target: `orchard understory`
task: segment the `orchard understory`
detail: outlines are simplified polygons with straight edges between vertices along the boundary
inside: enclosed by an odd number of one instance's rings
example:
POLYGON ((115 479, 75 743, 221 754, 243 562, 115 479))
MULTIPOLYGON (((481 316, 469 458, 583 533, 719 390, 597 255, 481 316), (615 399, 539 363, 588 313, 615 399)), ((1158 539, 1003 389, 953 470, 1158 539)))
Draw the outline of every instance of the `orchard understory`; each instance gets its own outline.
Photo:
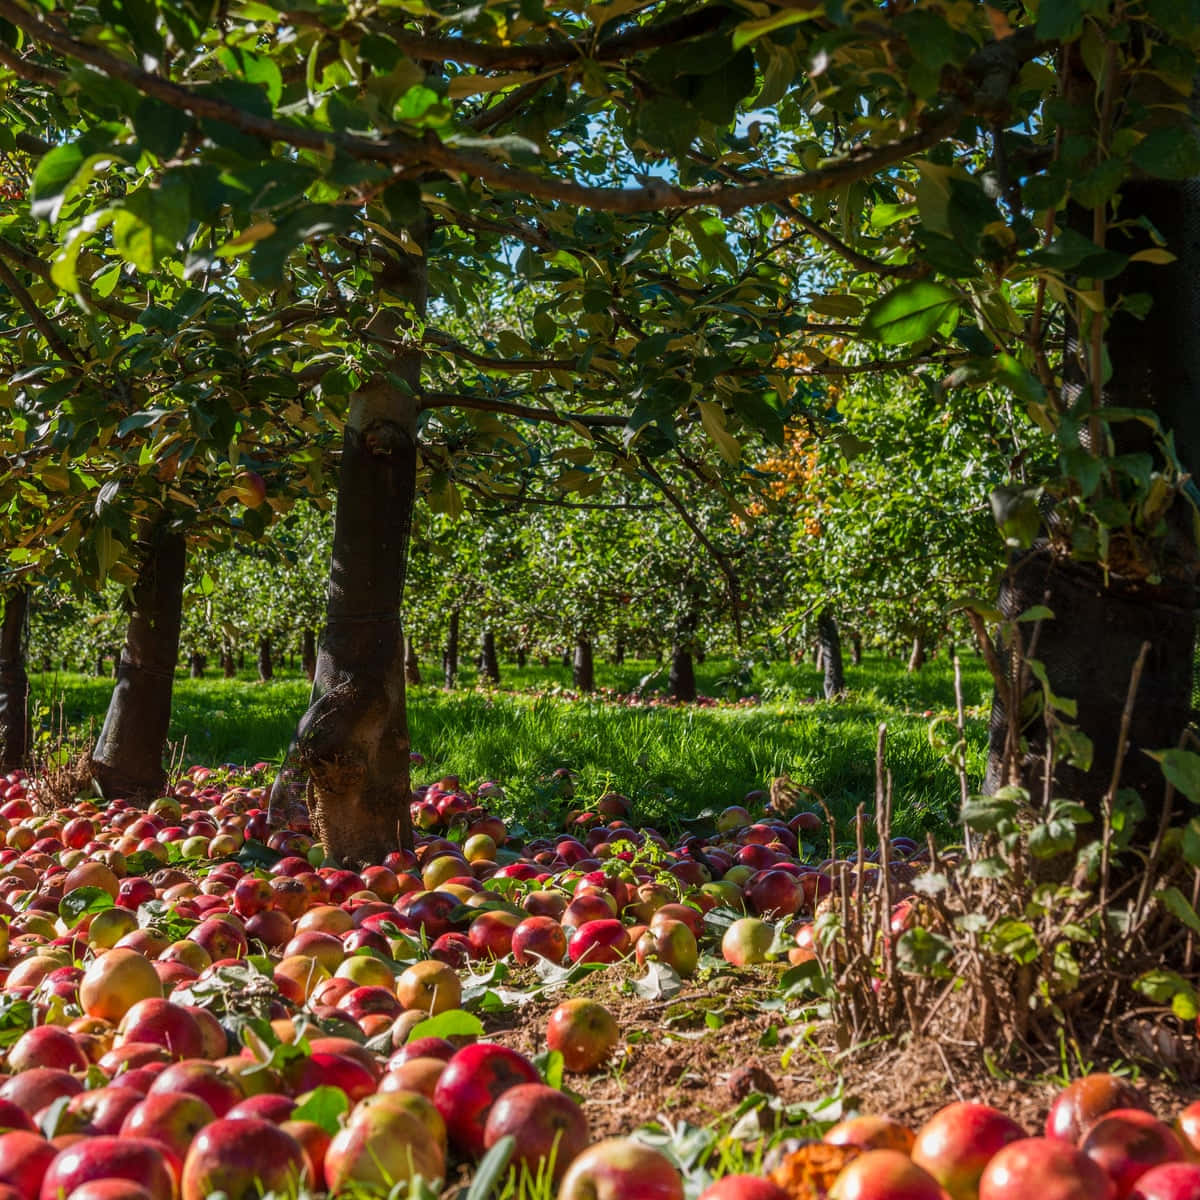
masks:
POLYGON ((191 767, 146 808, 70 795, 59 780, 10 772, 1 789, 0 1196, 21 1200, 192 1200, 280 1195, 429 1196, 474 1185, 479 1196, 707 1200, 1004 1200, 1041 1194, 1067 1200, 1183 1200, 1200 1195, 1200 1119, 1186 955, 1162 926, 1178 905, 1154 907, 1186 864, 1165 838, 1146 863, 1157 887, 1127 910, 1159 931, 1150 941, 1130 932, 1101 949, 1112 971, 1095 992, 1086 884, 1065 893, 1028 851, 1041 837, 1010 794, 968 806, 969 850, 890 836, 891 791, 881 737, 879 811, 839 831, 825 811, 780 812, 782 789, 752 793, 679 838, 638 824, 629 799, 611 791, 582 804, 563 770, 557 812, 533 833, 509 818, 502 784, 445 777, 414 790, 415 845, 353 872, 330 862, 302 814, 274 826, 267 810, 268 768, 191 767), (986 855, 1045 881, 1016 880, 1005 890, 973 882, 986 855), (1015 927, 1040 905, 1048 910, 1028 935, 1015 927), (1051 938, 1053 968, 1039 962, 1039 937, 1051 938), (1024 996, 1024 1019, 1006 998, 1024 996), (1121 1061, 1119 1077, 1095 1064, 1121 1061))

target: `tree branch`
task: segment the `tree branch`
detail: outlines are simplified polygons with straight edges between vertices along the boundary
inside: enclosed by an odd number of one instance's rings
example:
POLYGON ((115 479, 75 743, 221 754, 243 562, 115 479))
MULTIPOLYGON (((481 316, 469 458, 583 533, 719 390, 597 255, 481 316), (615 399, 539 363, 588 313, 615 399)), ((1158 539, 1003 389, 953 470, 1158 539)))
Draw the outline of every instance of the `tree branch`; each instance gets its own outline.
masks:
POLYGON ((444 348, 456 357, 486 370, 513 374, 549 370, 576 370, 577 359, 496 359, 477 353, 448 335, 434 329, 426 329, 424 344, 444 348))
POLYGON ((422 395, 420 410, 424 411, 448 408, 456 408, 499 413, 526 419, 543 421, 562 426, 581 425, 587 428, 622 428, 628 423, 625 416, 599 414, 559 413, 551 409, 522 405, 498 399, 460 394, 427 392, 422 395))
POLYGON ((730 17, 730 10, 723 5, 713 5, 671 20, 639 26, 607 38, 591 46, 584 42, 568 40, 535 44, 503 46, 472 42, 460 37, 441 37, 397 30, 389 23, 386 34, 405 54, 419 62, 458 63, 487 70, 540 71, 587 60, 603 63, 616 63, 643 52, 704 35, 720 27, 730 17))
POLYGON ((54 322, 38 307, 24 286, 11 271, 6 262, 0 259, 0 284, 7 288, 31 322, 47 343, 50 348, 59 359, 69 364, 78 372, 80 365, 78 358, 67 344, 54 322))
MULTIPOLYGON (((117 300, 97 296, 86 282, 78 281, 77 286, 78 294, 87 305, 125 322, 131 323, 138 320, 142 310, 117 300)), ((48 263, 0 236, 0 257, 4 258, 53 286, 48 263)))
POLYGON ((682 520, 713 558, 725 577, 730 596, 732 613, 736 626, 741 606, 739 581, 735 570, 728 558, 707 536, 696 520, 645 455, 640 455, 644 475, 650 480, 679 515, 682 520))
MULTIPOLYGON (((795 195, 822 193, 868 177, 934 145, 952 133, 967 110, 956 100, 918 131, 880 147, 858 147, 844 157, 816 170, 743 185, 717 185, 687 189, 662 180, 631 188, 594 187, 505 165, 482 152, 458 150, 430 135, 421 139, 399 134, 380 139, 319 130, 250 113, 214 95, 203 94, 149 72, 62 32, 10 0, 0 0, 0 16, 38 41, 147 95, 199 118, 224 122, 247 134, 323 153, 336 149, 356 159, 410 169, 432 167, 536 198, 561 202, 592 210, 628 213, 713 206, 726 213, 761 204, 778 203, 795 195)), ((20 59, 7 64, 19 76, 41 83, 43 69, 20 59)))

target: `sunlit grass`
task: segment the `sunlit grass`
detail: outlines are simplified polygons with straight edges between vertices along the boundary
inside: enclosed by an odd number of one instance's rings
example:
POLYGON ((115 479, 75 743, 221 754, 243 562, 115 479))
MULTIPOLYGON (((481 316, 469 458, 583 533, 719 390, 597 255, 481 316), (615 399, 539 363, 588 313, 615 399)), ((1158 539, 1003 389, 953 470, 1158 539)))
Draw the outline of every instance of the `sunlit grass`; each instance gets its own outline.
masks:
MULTIPOLYGON (((958 786, 952 772, 930 741, 928 711, 947 715, 953 708, 953 676, 942 659, 911 676, 893 660, 871 658, 847 670, 848 697, 834 703, 813 700, 820 682, 812 665, 741 668, 728 661, 708 661, 699 667, 699 686, 706 694, 758 694, 764 702, 750 707, 625 707, 587 699, 575 700, 507 688, 544 689, 570 685, 568 667, 508 669, 505 689, 490 692, 464 687, 450 694, 431 684, 410 690, 411 745, 426 757, 418 781, 453 773, 471 781, 490 776, 506 786, 509 809, 533 826, 567 804, 546 783, 556 767, 573 771, 578 803, 612 789, 631 795, 644 819, 665 823, 733 803, 781 773, 821 794, 843 821, 874 796, 874 751, 878 724, 888 725, 888 763, 895 780, 897 833, 945 832, 957 807, 958 786)), ((177 678, 170 739, 178 745, 186 741, 186 762, 279 762, 309 693, 306 680, 285 672, 274 681, 177 678)), ((112 687, 111 680, 62 674, 34 678, 35 698, 60 705, 68 724, 99 726, 112 687)), ((976 781, 982 774, 987 733, 980 706, 987 694, 986 673, 973 658, 964 671, 965 702, 976 711, 968 724, 971 772, 976 781)), ((626 692, 656 668, 654 663, 597 664, 598 685, 626 692)))

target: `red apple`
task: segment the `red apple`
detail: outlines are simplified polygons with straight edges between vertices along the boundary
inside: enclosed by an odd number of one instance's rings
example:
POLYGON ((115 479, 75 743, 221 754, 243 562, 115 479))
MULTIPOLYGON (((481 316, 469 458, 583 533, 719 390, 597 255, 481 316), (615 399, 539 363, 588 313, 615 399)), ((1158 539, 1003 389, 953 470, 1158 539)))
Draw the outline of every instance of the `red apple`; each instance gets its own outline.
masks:
POLYGON ((978 1193, 979 1180, 988 1162, 1005 1145, 1025 1137, 1025 1132, 1015 1121, 991 1106, 968 1102, 958 1102, 942 1108, 918 1131, 911 1153, 912 1160, 940 1183, 953 1200, 974 1200, 978 1193))
POLYGON ((188 1152, 184 1164, 180 1192, 181 1200, 205 1200, 215 1192, 222 1192, 231 1200, 255 1200, 267 1191, 293 1195, 308 1173, 308 1160, 297 1140, 267 1120, 246 1118, 217 1120, 200 1131, 188 1152))
POLYGON ((634 945, 639 966, 650 960, 660 961, 674 968, 681 977, 687 978, 694 974, 698 963, 698 949, 696 939, 689 927, 682 922, 668 919, 650 926, 634 945))
POLYGON ((590 1140, 587 1121, 576 1101, 562 1092, 541 1083, 529 1083, 516 1086, 503 1093, 491 1109, 484 1129, 484 1146, 489 1149, 504 1136, 512 1136, 516 1142, 511 1161, 514 1166, 525 1166, 535 1179, 544 1163, 548 1164, 551 1179, 557 1183, 575 1158, 586 1148, 590 1140))
POLYGON ((700 1194, 699 1200, 788 1200, 789 1194, 769 1179, 758 1176, 739 1174, 730 1174, 712 1184, 700 1194))
POLYGON ((1139 1109, 1117 1109, 1109 1112, 1092 1126, 1080 1144, 1080 1150, 1101 1167, 1113 1181, 1119 1200, 1125 1197, 1139 1178, 1152 1167, 1185 1159, 1184 1148, 1170 1128, 1151 1114, 1139 1109))
POLYGON ((60 1151, 48 1168, 43 1180, 40 1193, 41 1200, 57 1200, 72 1193, 75 1188, 94 1180, 115 1178, 129 1180, 144 1187, 155 1200, 173 1200, 175 1184, 158 1145, 146 1139, 127 1136, 95 1136, 83 1139, 60 1151))
MULTIPOLYGON (((344 1193, 387 1194, 397 1183, 407 1183, 418 1175, 430 1182, 439 1181, 445 1176, 445 1157, 443 1149, 429 1134, 428 1128, 409 1111, 376 1105, 349 1122, 334 1135, 325 1153, 324 1168, 327 1185, 331 1194, 344 1193)), ((193 1200, 185 1195, 181 1200, 193 1200)))
POLYGON ((853 1160, 840 1172, 829 1193, 830 1200, 945 1200, 945 1195, 937 1181, 905 1155, 895 1150, 881 1149, 867 1151, 853 1160))
POLYGON ((1094 1123, 1113 1109, 1149 1108, 1141 1092, 1124 1080, 1109 1074, 1098 1073, 1086 1076, 1072 1083, 1058 1095, 1052 1105, 1046 1120, 1045 1136, 1077 1145, 1094 1123))
POLYGON ((39 1134, 21 1130, 0 1134, 0 1184, 15 1189, 23 1200, 37 1200, 46 1172, 58 1153, 57 1149, 39 1134))
POLYGON ((614 918, 584 922, 571 936, 568 946, 570 962, 615 963, 629 955, 633 949, 628 933, 620 921, 614 918))
POLYGON ((165 1067, 152 1084, 148 1094, 183 1093, 199 1097, 209 1106, 218 1118, 222 1117, 244 1097, 241 1087, 215 1064, 197 1059, 179 1061, 165 1067))
POLYGON ((1012 1143, 1000 1150, 986 1167, 980 1181, 979 1200, 1115 1200, 1116 1192, 1112 1181, 1100 1167, 1080 1151, 1061 1140, 1053 1138, 1027 1138, 1012 1143))
POLYGON ((556 964, 561 964, 567 952, 567 939, 561 923, 551 916, 535 915, 528 917, 517 925, 512 934, 511 948, 515 961, 522 966, 534 965, 541 958, 556 964))
POLYGON ((199 1131, 214 1121, 216 1116, 211 1107, 199 1097, 185 1093, 149 1094, 126 1114, 120 1130, 121 1135, 148 1139, 162 1146, 168 1162, 177 1178, 181 1172, 184 1158, 190 1145, 199 1131))
POLYGON ((560 1185, 557 1200, 683 1200, 684 1195, 682 1179, 678 1170, 663 1154, 630 1139, 614 1138, 596 1143, 581 1153, 570 1166, 560 1185))
POLYGON ((1129 1195, 1129 1200, 1200 1200, 1200 1165, 1193 1163, 1168 1163, 1150 1169, 1138 1179, 1129 1195))
POLYGON ((591 1071, 606 1061, 612 1053, 619 1039, 619 1031, 614 1017, 604 1006, 593 1000, 576 997, 560 1003, 550 1016, 547 1029, 547 1046, 562 1053, 565 1069, 575 1073, 591 1071))
POLYGON ((492 1106, 503 1093, 519 1084, 541 1082, 536 1068, 522 1055, 511 1049, 491 1043, 476 1043, 460 1050, 450 1059, 435 1088, 434 1101, 445 1122, 452 1143, 460 1153, 473 1158, 479 1158, 484 1151, 484 1128, 492 1106))

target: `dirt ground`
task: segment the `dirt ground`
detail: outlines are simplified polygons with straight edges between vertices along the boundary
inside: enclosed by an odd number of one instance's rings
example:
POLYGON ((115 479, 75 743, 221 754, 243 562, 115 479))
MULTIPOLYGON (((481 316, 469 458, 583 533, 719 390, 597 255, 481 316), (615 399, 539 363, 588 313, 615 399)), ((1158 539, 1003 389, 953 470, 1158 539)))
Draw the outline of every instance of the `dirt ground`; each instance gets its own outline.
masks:
MULTIPOLYGON (((564 1085, 579 1096, 596 1137, 621 1135, 648 1123, 727 1126, 748 1093, 776 1094, 789 1126, 805 1124, 805 1105, 814 1121, 830 1122, 853 1112, 887 1114, 916 1128, 933 1112, 956 1099, 990 1103, 1013 1116, 1032 1133, 1040 1133, 1053 1097, 1062 1088, 1061 1067, 1049 1056, 1041 1072, 1005 1073, 972 1048, 931 1041, 908 1047, 879 1043, 838 1053, 830 1028, 810 1024, 780 1002, 776 978, 769 969, 722 974, 701 985, 689 985, 671 999, 648 1000, 622 991, 637 969, 616 967, 521 1006, 484 1018, 490 1036, 531 1056, 544 1052, 547 1016, 564 997, 585 994, 605 1004, 616 1018, 623 1037, 608 1067, 591 1075, 568 1075, 564 1085)), ((1180 1082, 1180 1071, 1164 1064, 1144 1064, 1132 1071, 1157 1113, 1169 1120, 1186 1104, 1200 1097, 1200 1085, 1180 1082)), ((1097 1060, 1089 1069, 1099 1071, 1121 1066, 1097 1060)), ((766 1131, 776 1118, 766 1113, 766 1131)))

